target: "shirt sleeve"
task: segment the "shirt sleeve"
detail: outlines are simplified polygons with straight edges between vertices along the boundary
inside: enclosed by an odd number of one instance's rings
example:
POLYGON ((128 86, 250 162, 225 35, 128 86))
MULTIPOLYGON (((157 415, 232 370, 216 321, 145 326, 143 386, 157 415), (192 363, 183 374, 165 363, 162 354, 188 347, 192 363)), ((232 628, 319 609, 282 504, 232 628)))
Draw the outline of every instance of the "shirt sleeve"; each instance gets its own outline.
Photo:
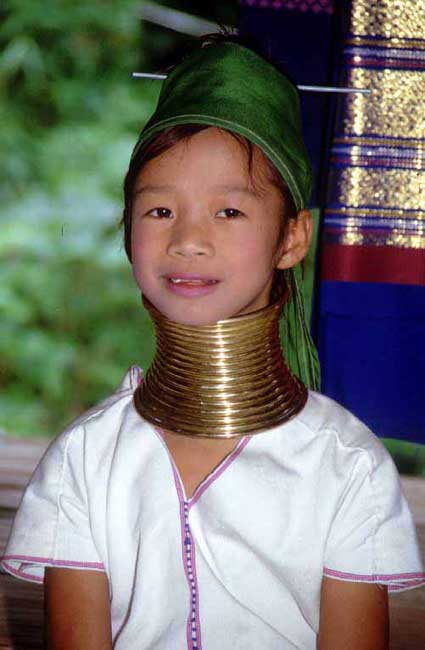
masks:
POLYGON ((48 448, 38 465, 25 491, 14 520, 7 545, 1 563, 4 569, 14 576, 35 582, 43 582, 45 566, 97 570, 104 571, 105 567, 99 556, 91 532, 87 492, 85 484, 84 443, 84 429, 80 426, 76 426, 60 435, 48 448))
POLYGON ((383 584, 388 586, 388 590, 394 592, 425 585, 425 578, 412 516, 402 491, 398 473, 390 456, 380 442, 376 441, 371 450, 361 450, 356 462, 351 476, 340 498, 329 532, 325 555, 324 575, 331 578, 350 581, 383 584))

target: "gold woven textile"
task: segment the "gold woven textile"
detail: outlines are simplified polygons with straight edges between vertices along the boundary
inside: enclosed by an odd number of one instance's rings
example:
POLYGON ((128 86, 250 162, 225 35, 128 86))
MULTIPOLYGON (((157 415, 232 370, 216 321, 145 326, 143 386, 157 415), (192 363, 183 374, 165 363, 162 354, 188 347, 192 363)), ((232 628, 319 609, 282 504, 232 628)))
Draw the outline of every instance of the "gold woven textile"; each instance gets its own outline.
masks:
POLYGON ((370 88, 371 95, 350 95, 342 99, 332 151, 329 198, 325 218, 325 243, 349 246, 383 246, 392 248, 425 250, 425 0, 354 0, 349 5, 349 36, 345 42, 341 64, 341 85, 370 88))
POLYGON ((289 370, 283 358, 279 337, 279 318, 286 296, 282 291, 275 301, 265 308, 249 314, 198 327, 179 324, 168 320, 145 299, 144 302, 153 320, 156 331, 157 344, 156 355, 144 381, 136 390, 134 396, 135 407, 142 417, 157 426, 175 433, 196 437, 228 438, 261 432, 289 420, 301 410, 307 400, 307 388, 289 370))

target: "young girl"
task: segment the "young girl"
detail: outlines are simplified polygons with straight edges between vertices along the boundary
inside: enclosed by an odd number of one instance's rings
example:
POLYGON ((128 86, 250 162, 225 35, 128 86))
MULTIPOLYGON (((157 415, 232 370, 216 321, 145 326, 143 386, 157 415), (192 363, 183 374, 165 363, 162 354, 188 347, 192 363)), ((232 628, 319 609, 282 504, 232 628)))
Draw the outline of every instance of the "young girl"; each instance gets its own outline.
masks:
POLYGON ((303 317, 299 264, 307 252, 311 236, 311 216, 306 208, 310 187, 310 169, 301 137, 297 91, 284 75, 257 53, 235 42, 207 41, 175 67, 164 82, 156 111, 143 130, 133 154, 125 186, 125 242, 134 275, 156 327, 157 356, 143 381, 138 366, 131 367, 116 392, 75 421, 52 443, 35 472, 19 507, 3 561, 4 568, 17 577, 45 583, 47 647, 57 650, 142 650, 311 649, 378 650, 388 647, 387 590, 397 591, 425 583, 412 522, 392 460, 367 427, 340 406, 304 385, 317 386, 317 361, 303 317), (284 358, 279 343, 279 316, 283 310, 284 358))

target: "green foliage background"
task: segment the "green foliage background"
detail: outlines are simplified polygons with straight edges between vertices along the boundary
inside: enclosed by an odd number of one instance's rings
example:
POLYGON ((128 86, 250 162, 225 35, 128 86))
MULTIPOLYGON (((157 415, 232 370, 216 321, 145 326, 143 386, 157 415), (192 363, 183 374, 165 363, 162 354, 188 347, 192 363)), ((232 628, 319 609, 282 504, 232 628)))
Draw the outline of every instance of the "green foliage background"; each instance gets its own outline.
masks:
POLYGON ((134 82, 129 74, 144 64, 141 42, 140 3, 129 0, 93 1, 89 3, 77 0, 46 4, 27 0, 9 0, 2 11, 0 33, 0 129, 2 182, 0 190, 0 360, 0 427, 9 433, 25 435, 55 435, 68 421, 115 387, 129 364, 135 362, 147 366, 152 352, 152 334, 122 246, 118 224, 121 214, 121 185, 136 136, 151 111, 159 89, 152 82, 134 82))
MULTIPOLYGON (((140 297, 125 256, 119 224, 122 207, 122 183, 135 138, 153 109, 160 88, 156 82, 131 80, 132 70, 158 70, 189 46, 192 38, 140 21, 142 2, 134 0, 67 0, 48 4, 35 0, 5 0, 0 6, 0 165, 2 180, 0 187, 0 431, 23 436, 54 436, 73 418, 114 389, 131 362, 147 367, 152 356, 154 342, 151 324, 140 304, 140 297)), ((186 0, 184 10, 224 25, 238 25, 238 0, 221 3, 186 0)), ((387 444, 401 471, 425 475, 425 448, 389 440, 387 444)), ((181 2, 170 0, 161 3, 181 10, 181 2)))

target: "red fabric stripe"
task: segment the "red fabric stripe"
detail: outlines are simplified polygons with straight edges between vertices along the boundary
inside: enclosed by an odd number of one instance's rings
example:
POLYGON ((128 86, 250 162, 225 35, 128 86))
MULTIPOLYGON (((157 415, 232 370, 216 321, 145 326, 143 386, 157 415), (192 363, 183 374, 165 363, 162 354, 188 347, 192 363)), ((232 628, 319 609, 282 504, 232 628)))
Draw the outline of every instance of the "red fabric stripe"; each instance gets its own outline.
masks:
POLYGON ((321 279, 327 281, 369 282, 414 285, 425 286, 425 250, 421 249, 403 248, 380 246, 351 246, 332 244, 324 244, 322 249, 321 270, 321 279))

